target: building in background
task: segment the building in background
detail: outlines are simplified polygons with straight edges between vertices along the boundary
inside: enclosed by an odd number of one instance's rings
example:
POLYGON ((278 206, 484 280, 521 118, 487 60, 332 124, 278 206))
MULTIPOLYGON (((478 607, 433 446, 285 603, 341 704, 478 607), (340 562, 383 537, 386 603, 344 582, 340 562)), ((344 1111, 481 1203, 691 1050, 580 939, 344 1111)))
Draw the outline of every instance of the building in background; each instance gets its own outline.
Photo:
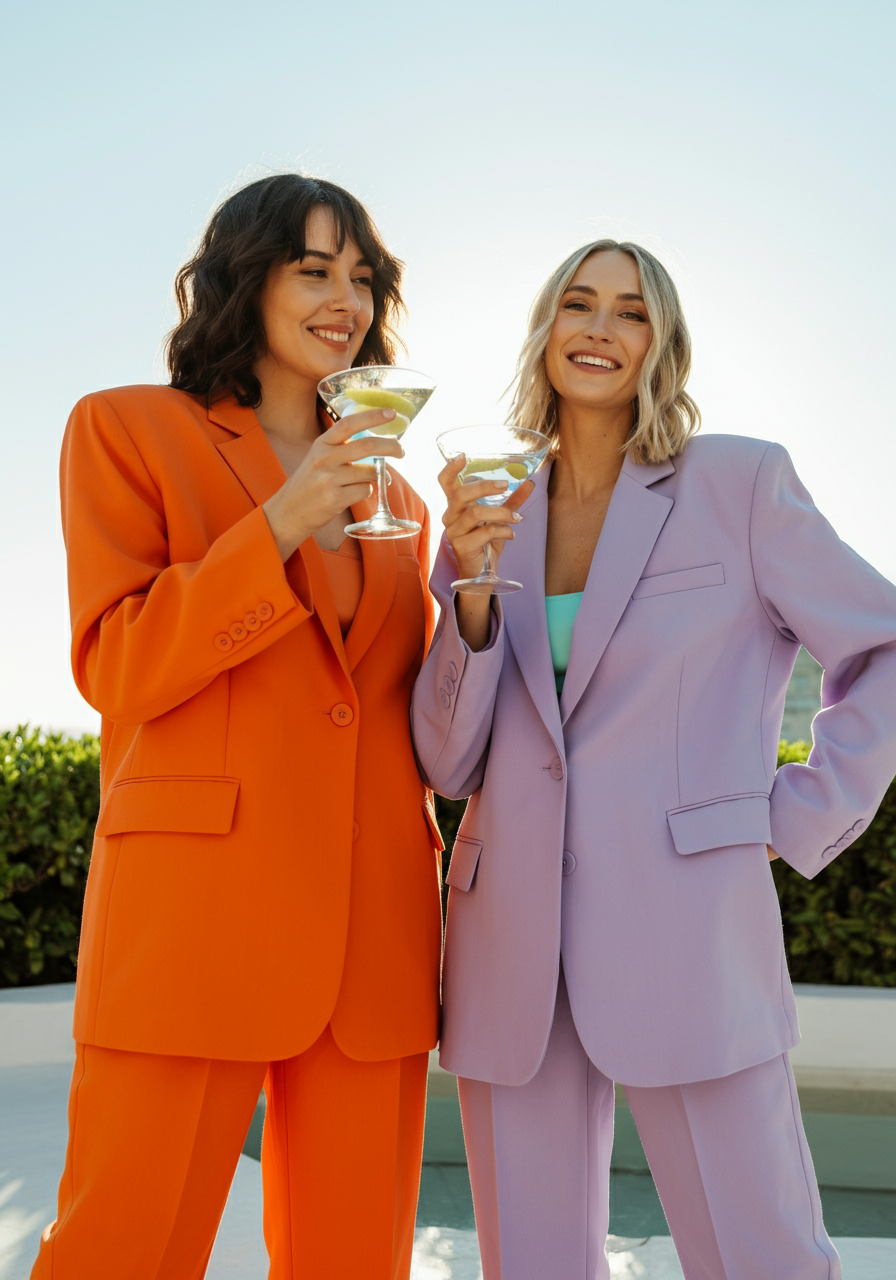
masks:
POLYGON ((801 740, 811 742, 811 721, 821 706, 821 682, 822 668, 802 646, 799 651, 787 691, 781 733, 781 737, 788 741, 801 740))

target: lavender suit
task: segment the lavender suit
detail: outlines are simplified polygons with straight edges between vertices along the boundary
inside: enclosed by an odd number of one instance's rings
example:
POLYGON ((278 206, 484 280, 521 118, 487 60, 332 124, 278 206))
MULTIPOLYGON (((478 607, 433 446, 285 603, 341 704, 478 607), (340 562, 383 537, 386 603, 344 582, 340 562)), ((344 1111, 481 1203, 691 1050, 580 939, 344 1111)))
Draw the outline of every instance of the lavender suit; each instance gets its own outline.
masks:
POLYGON ((706 436, 664 465, 623 465, 592 563, 573 634, 569 668, 557 703, 545 618, 544 579, 548 468, 543 469, 501 563, 502 575, 522 581, 525 590, 496 602, 487 648, 474 655, 458 636, 450 582, 457 572, 444 544, 431 581, 443 615, 413 698, 413 726, 420 763, 433 789, 449 797, 471 796, 452 854, 443 989, 442 1064, 457 1075, 501 1088, 533 1081, 543 1064, 555 1024, 560 956, 573 1024, 587 1060, 603 1078, 637 1088, 677 1087, 731 1076, 778 1058, 798 1042, 797 1020, 784 954, 778 905, 765 845, 811 878, 852 842, 870 821, 896 769, 896 588, 840 541, 801 484, 783 447, 731 436, 706 436), (801 642, 826 671, 810 762, 775 768, 786 686, 801 642))

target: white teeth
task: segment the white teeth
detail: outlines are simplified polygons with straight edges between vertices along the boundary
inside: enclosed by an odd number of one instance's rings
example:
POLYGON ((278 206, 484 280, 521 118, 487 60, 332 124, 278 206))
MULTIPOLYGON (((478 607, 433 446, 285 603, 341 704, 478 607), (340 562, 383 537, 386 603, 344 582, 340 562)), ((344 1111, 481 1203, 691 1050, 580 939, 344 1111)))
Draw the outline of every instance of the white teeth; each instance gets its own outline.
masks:
POLYGON ((346 333, 316 328, 312 331, 317 335, 329 340, 347 343, 350 335, 346 333))
POLYGON ((606 368, 612 370, 616 370, 619 366, 614 362, 594 356, 582 355, 576 355, 572 357, 573 362, 593 365, 606 368))

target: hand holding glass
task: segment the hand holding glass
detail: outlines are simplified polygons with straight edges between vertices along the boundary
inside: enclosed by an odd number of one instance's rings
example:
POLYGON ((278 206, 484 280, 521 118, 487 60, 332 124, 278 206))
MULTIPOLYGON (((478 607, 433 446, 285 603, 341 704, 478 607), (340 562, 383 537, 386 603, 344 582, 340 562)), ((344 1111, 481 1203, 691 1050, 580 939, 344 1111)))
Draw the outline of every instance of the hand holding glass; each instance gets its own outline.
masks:
MULTIPOLYGON (((325 403, 342 418, 349 414, 375 408, 395 410, 395 418, 359 435, 401 438, 414 418, 427 401, 435 388, 435 383, 428 377, 415 371, 391 366, 363 366, 338 372, 322 380, 318 386, 318 392, 325 403)), ((389 539, 417 534, 421 527, 417 522, 397 519, 390 510, 387 497, 387 479, 385 457, 373 455, 372 459, 377 471, 377 511, 371 519, 346 526, 345 533, 356 538, 389 539)))
MULTIPOLYGON (((538 432, 507 424, 492 426, 474 426, 459 428, 441 434, 436 440, 444 459, 449 462, 463 455, 465 459, 465 466, 459 477, 463 484, 482 481, 506 482, 507 488, 502 492, 476 499, 479 504, 489 507, 502 506, 523 482, 536 471, 546 456, 550 445, 548 438, 538 432)), ((454 590, 468 594, 508 594, 522 589, 522 584, 501 578, 491 564, 492 544, 488 543, 484 548, 483 568, 477 577, 457 580, 451 584, 454 590)))

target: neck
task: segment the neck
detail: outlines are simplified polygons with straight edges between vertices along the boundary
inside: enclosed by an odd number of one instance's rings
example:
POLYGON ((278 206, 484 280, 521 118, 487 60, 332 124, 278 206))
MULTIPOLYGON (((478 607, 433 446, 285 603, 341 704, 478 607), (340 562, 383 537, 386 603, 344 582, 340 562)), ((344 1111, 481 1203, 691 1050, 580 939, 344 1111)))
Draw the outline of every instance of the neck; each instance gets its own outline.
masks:
POLYGON ((262 401, 255 413, 266 435, 291 446, 313 442, 321 432, 317 412, 317 396, 316 383, 290 376, 278 366, 263 359, 254 369, 262 388, 262 401))
POLYGON ((576 501, 585 502, 600 490, 614 485, 621 471, 624 459, 623 447, 632 425, 632 408, 630 404, 614 409, 598 411, 561 401, 559 407, 559 430, 560 450, 552 468, 551 489, 556 494, 558 488, 576 501))

